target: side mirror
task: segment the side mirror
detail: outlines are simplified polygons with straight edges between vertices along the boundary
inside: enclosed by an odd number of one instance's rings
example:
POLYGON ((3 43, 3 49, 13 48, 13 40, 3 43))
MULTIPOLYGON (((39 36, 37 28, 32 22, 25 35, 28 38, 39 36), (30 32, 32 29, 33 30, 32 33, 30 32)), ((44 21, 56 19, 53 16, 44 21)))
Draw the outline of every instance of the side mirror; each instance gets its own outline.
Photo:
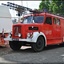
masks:
POLYGON ((14 25, 16 23, 16 19, 14 19, 12 21, 14 25))
POLYGON ((20 16, 20 13, 18 13, 18 16, 20 16))
POLYGON ((15 15, 17 16, 21 16, 21 14, 19 13, 17 14, 15 15))
POLYGON ((34 24, 34 19, 33 22, 34 24))

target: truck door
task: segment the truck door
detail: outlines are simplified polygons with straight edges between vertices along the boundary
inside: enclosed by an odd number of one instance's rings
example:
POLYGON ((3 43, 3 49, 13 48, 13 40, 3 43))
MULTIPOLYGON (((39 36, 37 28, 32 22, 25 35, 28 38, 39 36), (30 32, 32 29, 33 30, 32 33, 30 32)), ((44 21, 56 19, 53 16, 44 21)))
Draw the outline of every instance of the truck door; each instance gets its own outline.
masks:
POLYGON ((51 38, 52 36, 52 17, 46 17, 45 24, 45 33, 48 38, 51 38))
POLYGON ((50 41, 53 37, 52 31, 53 27, 52 22, 52 17, 47 16, 44 23, 45 25, 44 29, 45 27, 44 31, 45 29, 45 34, 47 38, 47 44, 51 44, 51 41, 50 41))
POLYGON ((60 42, 61 42, 61 26, 60 19, 58 18, 53 18, 53 36, 57 43, 60 42))

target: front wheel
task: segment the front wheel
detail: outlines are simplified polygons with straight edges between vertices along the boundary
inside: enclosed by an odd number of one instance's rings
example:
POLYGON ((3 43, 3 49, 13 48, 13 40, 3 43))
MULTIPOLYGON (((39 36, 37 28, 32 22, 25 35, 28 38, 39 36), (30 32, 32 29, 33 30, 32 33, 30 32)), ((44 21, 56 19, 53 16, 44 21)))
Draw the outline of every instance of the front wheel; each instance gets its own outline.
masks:
POLYGON ((10 41, 9 44, 12 50, 16 51, 20 50, 21 46, 21 44, 20 43, 16 41, 17 42, 14 41, 10 41))
POLYGON ((35 52, 39 52, 43 50, 44 46, 44 38, 43 37, 39 37, 37 40, 37 42, 31 45, 33 49, 35 52))

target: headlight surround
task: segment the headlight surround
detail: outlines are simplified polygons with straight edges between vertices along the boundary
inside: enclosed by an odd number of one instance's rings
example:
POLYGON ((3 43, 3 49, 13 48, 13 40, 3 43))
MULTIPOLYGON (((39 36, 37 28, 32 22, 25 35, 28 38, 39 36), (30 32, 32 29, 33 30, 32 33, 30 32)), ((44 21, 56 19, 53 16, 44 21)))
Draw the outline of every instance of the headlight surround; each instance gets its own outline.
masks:
POLYGON ((27 33, 27 37, 30 38, 34 37, 33 36, 33 33, 27 33))

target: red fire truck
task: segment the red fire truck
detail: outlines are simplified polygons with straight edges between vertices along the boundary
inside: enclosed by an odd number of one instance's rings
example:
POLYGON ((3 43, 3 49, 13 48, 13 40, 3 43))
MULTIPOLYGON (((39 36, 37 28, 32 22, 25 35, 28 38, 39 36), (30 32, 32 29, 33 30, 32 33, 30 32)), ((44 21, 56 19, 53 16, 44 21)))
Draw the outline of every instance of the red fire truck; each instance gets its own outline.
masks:
POLYGON ((50 45, 60 44, 64 42, 64 18, 59 16, 44 12, 45 13, 42 12, 38 13, 40 12, 33 11, 31 12, 34 12, 29 15, 23 17, 22 22, 15 24, 12 26, 12 33, 10 37, 9 38, 5 38, 5 40, 9 40, 9 44, 11 48, 15 51, 20 49, 22 47, 20 46, 29 45, 33 48, 34 51, 42 51, 45 46, 50 45))

